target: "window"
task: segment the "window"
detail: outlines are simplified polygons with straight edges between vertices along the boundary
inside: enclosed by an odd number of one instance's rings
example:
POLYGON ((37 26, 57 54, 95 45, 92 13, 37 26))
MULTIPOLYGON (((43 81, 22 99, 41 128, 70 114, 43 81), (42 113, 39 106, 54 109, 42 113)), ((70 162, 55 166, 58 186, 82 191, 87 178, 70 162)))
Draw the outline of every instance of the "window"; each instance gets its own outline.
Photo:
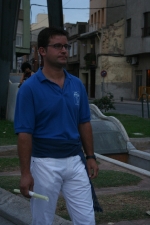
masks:
POLYGON ((17 33, 22 34, 23 34, 23 21, 22 20, 18 20, 17 29, 17 33))
POLYGON ((73 47, 74 51, 74 55, 77 55, 77 42, 74 42, 73 46, 74 45, 73 47))
POLYGON ((102 8, 102 24, 104 24, 104 8, 102 8))
POLYGON ((16 41, 16 46, 21 47, 22 47, 22 43, 23 31, 23 21, 22 20, 18 20, 17 28, 16 41))
POLYGON ((72 57, 73 55, 73 44, 71 43, 70 42, 71 48, 69 52, 69 57, 72 57))
POLYGON ((146 12, 145 14, 144 12, 144 25, 143 32, 143 36, 150 36, 150 12, 146 12))
POLYGON ((93 38, 91 38, 91 53, 95 54, 95 39, 93 38))
POLYGON ((100 9, 98 12, 98 26, 100 29, 100 9))
POLYGON ((17 34, 16 39, 16 46, 21 47, 22 47, 22 35, 21 34, 17 34))
POLYGON ((126 23, 127 27, 127 37, 130 37, 131 35, 131 19, 128 19, 126 23))
POLYGON ((78 32, 79 34, 86 33, 86 25, 82 24, 81 23, 78 27, 78 32))
POLYGON ((94 24, 96 24, 97 20, 96 19, 97 15, 98 14, 94 13, 94 24))
POLYGON ((93 24, 93 15, 91 15, 91 24, 93 24))

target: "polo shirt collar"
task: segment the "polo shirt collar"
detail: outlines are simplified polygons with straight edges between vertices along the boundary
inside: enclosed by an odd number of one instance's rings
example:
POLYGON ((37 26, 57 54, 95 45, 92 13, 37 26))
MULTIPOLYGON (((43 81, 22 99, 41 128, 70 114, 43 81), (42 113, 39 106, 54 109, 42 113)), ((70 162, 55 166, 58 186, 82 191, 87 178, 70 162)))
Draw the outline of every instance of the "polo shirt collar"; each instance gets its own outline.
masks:
MULTIPOLYGON (((41 83, 42 82, 45 80, 47 80, 47 79, 44 75, 42 71, 43 67, 40 67, 37 72, 37 77, 41 83)), ((65 79, 71 79, 71 74, 69 74, 64 68, 63 70, 65 74, 65 79)))

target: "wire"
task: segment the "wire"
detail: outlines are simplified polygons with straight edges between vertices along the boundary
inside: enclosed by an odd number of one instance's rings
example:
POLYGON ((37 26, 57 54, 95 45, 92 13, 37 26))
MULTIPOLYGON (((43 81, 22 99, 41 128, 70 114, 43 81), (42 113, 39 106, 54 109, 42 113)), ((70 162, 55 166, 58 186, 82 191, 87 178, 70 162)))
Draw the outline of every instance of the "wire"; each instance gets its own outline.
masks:
POLYGON ((67 4, 67 3, 71 1, 72 0, 70 0, 63 5, 63 6, 67 4))
POLYGON ((33 6, 37 6, 48 7, 46 5, 34 4, 30 4, 30 9, 32 5, 33 6))
MULTIPOLYGON (((113 8, 125 6, 126 5, 119 5, 117 6, 112 6, 104 7, 90 8, 64 8, 63 6, 63 9, 74 9, 81 10, 94 9, 98 9, 109 8, 113 8)), ((48 7, 45 5, 35 4, 31 4, 30 7, 33 6, 37 6, 48 7)))
POLYGON ((94 9, 99 9, 110 8, 114 8, 124 6, 126 5, 117 5, 119 6, 114 6, 110 7, 112 6, 105 7, 91 8, 62 8, 65 9, 74 9, 81 10, 94 9))

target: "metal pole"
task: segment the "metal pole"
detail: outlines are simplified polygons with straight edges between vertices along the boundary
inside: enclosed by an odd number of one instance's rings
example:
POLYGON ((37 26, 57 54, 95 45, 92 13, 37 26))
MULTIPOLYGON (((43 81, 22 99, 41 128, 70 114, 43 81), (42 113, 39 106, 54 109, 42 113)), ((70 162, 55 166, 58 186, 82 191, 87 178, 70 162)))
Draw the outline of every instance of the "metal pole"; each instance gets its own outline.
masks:
POLYGON ((16 34, 16 28, 18 19, 20 3, 20 0, 0 0, 0 118, 2 119, 6 118, 7 99, 9 82, 9 76, 13 58, 13 45, 16 34))
POLYGON ((148 94, 147 97, 147 107, 148 115, 148 119, 150 117, 149 112, 149 107, 148 98, 148 94))
POLYGON ((63 29, 63 13, 62 4, 62 0, 47 0, 48 12, 49 22, 49 26, 51 26, 62 27, 63 29))
POLYGON ((143 106, 143 93, 142 95, 142 99, 141 97, 142 101, 142 116, 144 119, 144 115, 143 106))
POLYGON ((103 76, 102 87, 102 97, 104 97, 104 78, 103 76))

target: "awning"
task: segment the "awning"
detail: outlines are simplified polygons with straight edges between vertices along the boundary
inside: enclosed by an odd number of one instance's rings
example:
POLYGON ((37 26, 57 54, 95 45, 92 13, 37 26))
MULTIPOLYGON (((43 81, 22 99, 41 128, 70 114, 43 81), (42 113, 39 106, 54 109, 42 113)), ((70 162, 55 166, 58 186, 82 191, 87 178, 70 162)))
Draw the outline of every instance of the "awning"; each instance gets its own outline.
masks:
POLYGON ((94 36, 102 32, 98 31, 91 31, 93 32, 89 32, 81 34, 79 38, 77 39, 79 40, 86 39, 90 37, 94 36))

